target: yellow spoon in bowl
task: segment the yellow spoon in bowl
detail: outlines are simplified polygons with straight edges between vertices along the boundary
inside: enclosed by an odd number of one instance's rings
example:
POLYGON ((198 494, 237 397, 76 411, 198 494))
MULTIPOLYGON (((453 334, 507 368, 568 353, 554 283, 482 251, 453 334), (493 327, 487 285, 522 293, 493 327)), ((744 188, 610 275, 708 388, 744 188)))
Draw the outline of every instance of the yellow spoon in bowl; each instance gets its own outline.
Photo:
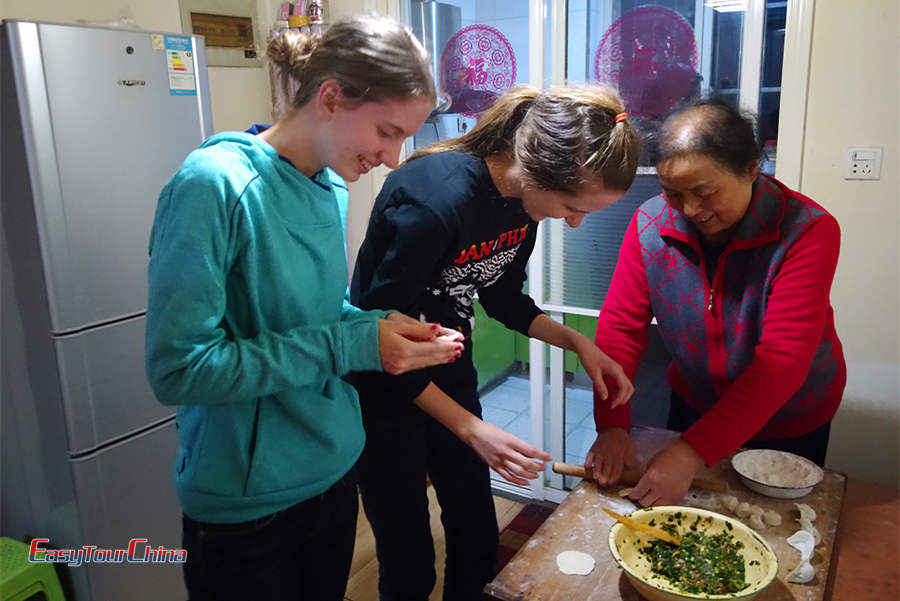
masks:
POLYGON ((640 522, 619 514, 604 507, 603 510, 618 521, 633 529, 647 533, 659 539, 676 545, 680 545, 680 538, 674 536, 662 529, 640 522))

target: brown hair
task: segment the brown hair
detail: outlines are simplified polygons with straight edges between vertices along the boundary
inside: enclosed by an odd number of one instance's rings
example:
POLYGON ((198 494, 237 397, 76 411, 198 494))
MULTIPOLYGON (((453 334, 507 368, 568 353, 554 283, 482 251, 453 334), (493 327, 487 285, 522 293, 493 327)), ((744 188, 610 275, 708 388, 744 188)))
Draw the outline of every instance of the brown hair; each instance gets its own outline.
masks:
POLYGON ((305 34, 293 29, 281 31, 272 38, 268 45, 266 55, 271 63, 275 105, 274 118, 279 118, 291 109, 300 108, 315 96, 322 82, 332 78, 338 82, 346 99, 353 103, 394 98, 423 96, 435 101, 436 91, 427 53, 411 32, 395 21, 374 15, 346 17, 333 24, 321 35, 305 34), (277 80, 280 89, 274 85, 277 80))
POLYGON ((520 164, 531 184, 543 189, 575 193, 586 178, 592 175, 601 177, 605 185, 616 190, 627 190, 633 181, 638 164, 639 138, 633 127, 625 120, 616 121, 616 115, 624 111, 624 104, 616 92, 606 87, 591 85, 576 87, 559 87, 543 92, 529 86, 514 87, 499 97, 481 117, 474 128, 460 137, 435 143, 415 153, 409 160, 437 152, 455 150, 483 158, 506 152, 520 164))

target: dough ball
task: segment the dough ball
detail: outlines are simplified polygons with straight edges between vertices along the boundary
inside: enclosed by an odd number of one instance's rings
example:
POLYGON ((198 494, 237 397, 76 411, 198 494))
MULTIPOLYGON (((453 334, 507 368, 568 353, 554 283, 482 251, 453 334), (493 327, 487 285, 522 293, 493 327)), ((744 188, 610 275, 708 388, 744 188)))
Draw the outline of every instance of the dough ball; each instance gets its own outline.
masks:
POLYGON ((737 497, 731 495, 727 495, 722 498, 723 505, 730 511, 734 512, 739 503, 737 497))
POLYGON ((735 514, 739 517, 744 518, 750 515, 750 508, 749 503, 745 502, 740 502, 737 506, 735 510, 735 514))
POLYGON ((755 515, 762 516, 765 512, 765 510, 761 507, 756 505, 752 505, 749 507, 750 515, 755 515))
POLYGON ((749 519, 749 523, 750 527, 754 529, 759 530, 765 529, 765 524, 761 514, 751 514, 749 519))
POLYGON ((435 339, 436 342, 457 342, 457 341, 461 342, 464 338, 462 334, 458 332, 455 333, 438 336, 435 339))
POLYGON ((782 523, 782 519, 780 514, 773 510, 769 510, 764 513, 763 518, 766 524, 773 526, 778 526, 782 523))

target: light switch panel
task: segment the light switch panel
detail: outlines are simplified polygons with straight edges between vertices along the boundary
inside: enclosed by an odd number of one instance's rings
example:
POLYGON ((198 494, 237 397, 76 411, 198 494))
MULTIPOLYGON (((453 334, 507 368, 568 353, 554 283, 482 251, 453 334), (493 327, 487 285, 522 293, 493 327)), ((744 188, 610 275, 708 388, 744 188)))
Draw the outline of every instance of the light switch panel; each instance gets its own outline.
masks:
POLYGON ((851 180, 876 180, 880 179, 881 166, 882 160, 882 147, 849 147, 847 151, 844 168, 844 179, 851 180))

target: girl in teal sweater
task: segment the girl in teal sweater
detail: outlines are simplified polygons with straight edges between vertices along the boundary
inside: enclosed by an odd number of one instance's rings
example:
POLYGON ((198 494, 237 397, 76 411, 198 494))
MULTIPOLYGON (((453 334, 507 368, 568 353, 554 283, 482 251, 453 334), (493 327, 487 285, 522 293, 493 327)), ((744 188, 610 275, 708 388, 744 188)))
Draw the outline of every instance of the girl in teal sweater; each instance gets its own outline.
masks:
POLYGON ((288 102, 287 112, 270 128, 217 134, 192 153, 161 192, 150 243, 146 352, 147 376, 160 402, 176 406, 180 445, 174 475, 184 514, 185 578, 191 599, 342 599, 351 561, 357 515, 357 491, 353 467, 365 444, 357 394, 341 377, 353 370, 376 370, 396 374, 453 360, 463 348, 459 342, 435 339, 448 332, 436 324, 423 324, 397 313, 359 310, 348 302, 344 225, 347 197, 346 184, 381 163, 395 167, 402 141, 418 129, 436 102, 426 53, 407 30, 390 21, 369 17, 336 22, 322 37, 287 31, 274 38, 267 51, 288 102))

